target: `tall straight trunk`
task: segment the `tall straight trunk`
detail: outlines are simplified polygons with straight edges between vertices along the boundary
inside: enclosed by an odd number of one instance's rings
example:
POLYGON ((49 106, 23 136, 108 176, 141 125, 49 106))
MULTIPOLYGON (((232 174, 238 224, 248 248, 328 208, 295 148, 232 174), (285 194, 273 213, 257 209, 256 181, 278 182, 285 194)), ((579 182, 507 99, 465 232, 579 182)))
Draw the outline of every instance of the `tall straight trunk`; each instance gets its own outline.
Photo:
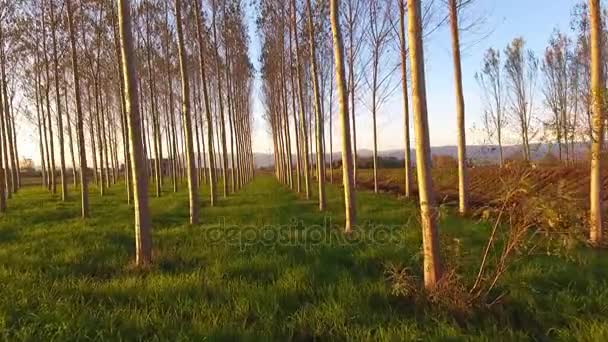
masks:
POLYGON ((297 192, 300 193, 302 192, 302 178, 303 169, 302 171, 301 144, 301 136, 299 128, 298 120, 298 116, 296 108, 296 96, 297 92, 294 79, 294 74, 295 62, 293 58, 293 52, 291 34, 291 25, 289 25, 290 29, 289 42, 289 56, 291 68, 290 76, 291 96, 292 111, 293 115, 296 146, 296 162, 297 192))
POLYGON ((91 154, 93 166, 93 170, 94 180, 95 184, 99 185, 98 168, 96 146, 95 141, 94 126, 94 122, 92 104, 92 100, 90 86, 89 84, 87 87, 88 113, 89 111, 89 134, 91 150, 91 154))
POLYGON ((287 99, 287 84, 285 74, 285 56, 284 45, 285 47, 284 21, 282 21, 281 32, 284 32, 281 36, 281 43, 282 45, 280 57, 280 66, 281 88, 280 86, 281 94, 282 114, 283 116, 284 124, 282 128, 284 130, 286 137, 286 150, 285 152, 287 157, 286 164, 287 162, 289 187, 293 190, 294 189, 293 162, 291 146, 291 137, 289 121, 289 107, 287 99))
POLYGON ((458 133, 457 137, 458 141, 458 159, 459 181, 459 212, 463 215, 468 212, 468 181, 466 165, 466 147, 465 124, 465 109, 463 92, 459 37, 458 18, 456 0, 449 0, 450 16, 450 24, 452 39, 452 44, 454 71, 454 77, 456 96, 457 119, 458 133))
POLYGON ((213 149, 213 124, 212 115, 210 107, 210 100, 208 92, 208 88, 206 74, 206 68, 204 56, 203 41, 203 33, 200 4, 199 0, 194 0, 195 5, 197 29, 197 38, 199 53, 199 58, 201 82, 203 93, 203 97, 205 108, 205 113, 207 124, 207 138, 209 182, 210 194, 210 205, 214 206, 217 199, 215 164, 213 149))
POLYGON ((591 86, 593 121, 591 156, 590 195, 590 241, 594 244, 599 244, 603 240, 602 185, 602 171, 601 160, 604 129, 603 117, 605 94, 602 64, 602 33, 600 11, 601 11, 600 0, 589 0, 591 59, 591 86))
POLYGON ((152 254, 151 221, 147 193, 147 181, 146 168, 143 153, 141 130, 142 125, 139 109, 139 100, 136 79, 137 72, 132 40, 130 6, 130 0, 119 0, 119 23, 121 44, 123 75, 125 86, 125 94, 130 143, 131 164, 134 192, 135 231, 136 243, 136 265, 147 265, 151 263, 152 254))
MULTIPOLYGON (((49 66, 48 52, 46 44, 46 20, 44 19, 45 15, 45 6, 42 6, 43 9, 42 14, 42 41, 46 80, 45 89, 45 95, 47 114, 46 118, 47 122, 49 143, 50 159, 50 182, 51 186, 50 190, 54 195, 56 192, 55 158, 54 149, 54 141, 50 107, 50 82, 51 82, 49 66)), ((7 191, 10 198, 11 188, 9 184, 7 191)), ((5 155, 7 153, 6 144, 3 147, 5 155)), ((5 178, 10 179, 10 176, 5 178)))
POLYGON ((76 163, 75 159, 74 146, 72 132, 72 128, 69 108, 68 92, 67 83, 64 79, 64 85, 65 107, 66 116, 68 135, 69 149, 70 153, 72 168, 73 184, 75 188, 78 184, 77 179, 76 163))
POLYGON ((104 164, 104 149, 102 137, 100 107, 100 98, 98 81, 94 79, 94 86, 95 108, 95 128, 97 141, 97 145, 99 153, 99 161, 98 165, 99 169, 99 176, 98 174, 100 196, 105 196, 104 164))
MULTIPOLYGON (((14 187, 12 174, 11 155, 9 147, 10 143, 8 125, 8 102, 4 91, 0 90, 2 92, 0 100, 2 102, 1 121, 1 126, 2 134, 1 138, 3 139, 2 145, 3 149, 3 159, 6 172, 5 175, 4 181, 6 188, 6 192, 7 198, 11 198, 14 191, 14 187)), ((5 85, 5 80, 3 78, 1 86, 3 90, 5 85)))
POLYGON ((297 26, 296 21, 297 12, 295 6, 295 0, 292 0, 291 7, 291 24, 294 42, 295 44, 295 63, 297 87, 299 105, 300 119, 299 117, 301 136, 303 141, 301 141, 303 162, 304 182, 306 199, 310 199, 311 195, 310 173, 308 156, 309 152, 309 148, 307 134, 303 89, 303 78, 301 69, 300 52, 297 26))
MULTIPOLYGON (((355 77, 355 69, 354 65, 355 61, 354 48, 354 22, 349 22, 349 27, 350 31, 349 40, 348 63, 349 67, 349 75, 348 96, 350 96, 350 105, 352 125, 352 137, 353 159, 353 168, 354 186, 356 189, 357 183, 357 140, 356 129, 355 106, 355 94, 356 90, 355 77)), ((349 6, 349 21, 354 20, 352 10, 352 6, 349 6)))
POLYGON ((326 206, 325 189, 325 155, 323 143, 324 129, 324 124, 321 106, 321 96, 319 88, 318 71, 316 55, 315 37, 311 1, 307 0, 308 18, 309 44, 311 57, 313 90, 314 94, 314 108, 316 115, 316 146, 317 168, 318 186, 319 206, 319 210, 324 211, 326 206))
POLYGON ((330 180, 333 185, 334 179, 333 154, 333 83, 334 85, 333 78, 330 81, 329 105, 329 158, 330 180))
POLYGON ((378 156, 377 145, 377 111, 378 107, 377 98, 378 73, 379 55, 379 51, 377 47, 375 47, 373 52, 372 73, 372 120, 373 142, 373 168, 374 190, 375 193, 378 193, 378 171, 377 162, 378 156))
POLYGON ((161 181, 162 182, 160 153, 158 149, 161 149, 160 142, 160 135, 159 128, 157 124, 158 120, 158 114, 156 101, 154 72, 152 68, 151 55, 152 43, 151 38, 150 16, 149 11, 146 14, 146 32, 147 36, 146 57, 148 73, 148 79, 150 95, 150 109, 151 113, 153 130, 154 152, 155 157, 154 160, 154 168, 156 197, 161 197, 162 189, 161 181))
POLYGON ((193 86, 194 90, 193 91, 194 96, 193 105, 194 111, 193 122, 195 135, 196 145, 196 151, 195 158, 197 167, 196 170, 197 180, 197 184, 199 188, 203 181, 202 178, 201 146, 200 133, 198 122, 199 122, 199 102, 200 96, 196 81, 194 81, 193 86))
POLYGON ((120 111, 121 119, 120 117, 121 130, 123 145, 124 173, 127 202, 129 205, 131 201, 133 189, 131 185, 131 176, 129 148, 130 142, 128 138, 128 128, 126 108, 125 91, 124 86, 125 86, 123 74, 121 71, 123 69, 121 56, 118 30, 116 20, 115 13, 112 13, 112 24, 114 33, 115 53, 117 58, 119 70, 119 77, 116 81, 119 83, 120 111))
POLYGON ((15 177, 14 181, 15 185, 15 193, 21 186, 21 178, 20 173, 21 175, 19 160, 17 137, 15 122, 15 116, 13 103, 12 98, 9 104, 9 110, 10 114, 9 117, 12 135, 12 140, 14 155, 13 159, 15 164, 15 174, 14 172, 15 177))
POLYGON ((409 103, 408 95, 407 66, 407 39, 405 31, 405 16, 406 0, 399 0, 399 13, 400 17, 399 26, 400 50, 401 64, 402 90, 403 104, 404 126, 404 181, 405 198, 410 198, 412 195, 412 174, 411 159, 410 136, 409 103))
POLYGON ((63 123, 60 91, 59 78, 59 69, 58 60, 59 58, 57 48, 57 41, 56 37, 57 25, 54 12, 54 1, 50 0, 50 4, 51 36, 53 48, 53 62, 55 78, 55 91, 56 99, 58 140, 60 156, 60 168, 61 190, 62 200, 66 202, 68 195, 68 191, 66 175, 65 156, 63 123))
POLYGON ((80 172, 81 206, 81 215, 83 219, 89 216, 88 183, 87 166, 83 119, 83 115, 80 90, 80 80, 78 60, 76 45, 76 36, 72 11, 71 0, 66 0, 66 4, 68 16, 70 38, 71 58, 73 73, 74 91, 76 103, 76 128, 78 148, 80 172))
POLYGON ((39 146, 41 162, 41 170, 42 184, 43 188, 47 188, 48 184, 47 185, 46 162, 44 148, 44 136, 42 130, 42 126, 43 122, 41 119, 41 110, 40 87, 40 78, 39 74, 36 74, 35 79, 35 97, 36 105, 37 123, 39 139, 39 146))
POLYGON ((431 289, 436 286, 440 278, 439 244, 437 214, 431 175, 431 159, 427 113, 426 90, 424 68, 424 58, 422 38, 421 20, 420 16, 421 10, 420 0, 408 0, 408 37, 410 57, 414 119, 414 124, 416 139, 416 163, 417 169, 423 243, 424 269, 424 281, 426 289, 431 289))
POLYGON ((178 55, 180 67, 182 99, 182 116, 184 128, 187 170, 190 210, 190 225, 198 224, 199 217, 197 179, 196 175, 194 154, 191 117, 190 110, 189 81, 188 76, 185 52, 181 13, 181 0, 175 0, 176 22, 178 42, 178 55))
POLYGON ((353 164, 350 131, 348 104, 348 98, 346 89, 345 72, 343 59, 344 54, 339 19, 339 0, 330 0, 330 15, 333 43, 335 66, 337 95, 338 97, 342 137, 342 167, 345 208, 345 233, 351 233, 356 221, 356 208, 354 186, 353 164))
POLYGON ((222 161, 223 192, 225 198, 228 194, 227 167, 227 155, 226 132, 224 116, 224 107, 222 87, 222 74, 220 69, 219 42, 217 37, 216 20, 216 13, 217 9, 215 0, 212 0, 212 29, 215 48, 216 70, 218 98, 219 100, 219 110, 218 114, 219 118, 219 130, 220 144, 217 148, 221 147, 222 161))
MULTIPOLYGON (((4 50, 0 48, 0 55, 2 74, 2 86, 3 116, 2 122, 3 126, 5 143, 7 147, 6 151, 9 153, 5 156, 5 162, 7 171, 10 167, 10 173, 6 175, 6 179, 8 192, 8 197, 10 198, 12 193, 17 192, 17 182, 15 160, 12 132, 10 120, 10 107, 7 89, 7 80, 5 70, 5 59, 4 50)), ((3 42, 2 35, 2 28, 0 24, 0 42, 3 42)))
POLYGON ((6 76, 5 66, 6 66, 5 56, 2 52, 2 76, 4 80, 3 85, 3 95, 5 99, 5 111, 7 130, 7 136, 9 147, 9 157, 11 172, 9 176, 11 179, 12 189, 13 193, 16 193, 18 189, 18 178, 19 180, 18 171, 18 159, 16 155, 16 143, 14 137, 14 133, 12 115, 12 101, 8 95, 8 80, 6 76))
POLYGON ((106 188, 110 188, 110 161, 111 155, 108 146, 108 136, 106 128, 106 122, 109 117, 105 103, 103 101, 104 97, 102 92, 100 91, 99 97, 100 99, 101 112, 100 113, 103 119, 101 121, 101 127, 102 131, 101 133, 104 152, 105 171, 104 176, 105 181, 106 185, 106 188))

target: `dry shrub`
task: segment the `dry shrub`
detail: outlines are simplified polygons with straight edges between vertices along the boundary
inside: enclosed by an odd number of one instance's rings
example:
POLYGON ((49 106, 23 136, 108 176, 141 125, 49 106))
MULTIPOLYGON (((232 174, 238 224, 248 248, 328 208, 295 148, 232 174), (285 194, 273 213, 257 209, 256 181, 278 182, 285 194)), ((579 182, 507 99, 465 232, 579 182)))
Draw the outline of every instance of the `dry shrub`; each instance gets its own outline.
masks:
POLYGON ((392 295, 398 297, 410 297, 416 294, 418 287, 419 279, 413 274, 411 268, 392 263, 385 266, 385 272, 386 279, 390 287, 392 295))

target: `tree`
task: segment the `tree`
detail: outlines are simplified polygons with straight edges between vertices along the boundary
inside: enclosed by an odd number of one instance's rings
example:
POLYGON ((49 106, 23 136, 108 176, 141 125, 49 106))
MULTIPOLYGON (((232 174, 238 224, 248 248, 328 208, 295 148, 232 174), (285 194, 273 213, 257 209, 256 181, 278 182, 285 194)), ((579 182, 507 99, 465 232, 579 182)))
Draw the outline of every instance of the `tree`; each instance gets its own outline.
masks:
POLYGON ((133 40, 131 30, 131 15, 130 0, 119 0, 119 20, 123 73, 125 88, 126 107, 129 131, 131 168, 134 193, 135 228, 136 246, 136 264, 142 266, 151 264, 152 254, 151 222, 148 204, 147 189, 148 182, 143 150, 142 133, 142 123, 139 108, 139 97, 136 79, 137 75, 136 62, 133 50, 133 40))
POLYGON ((290 26, 293 37, 295 52, 295 71, 299 110, 299 127, 301 140, 302 156, 303 161, 302 172, 304 172, 304 182, 306 198, 310 200, 311 194, 311 190, 309 164, 309 154, 308 135, 306 126, 307 120, 306 121, 304 94, 303 74, 301 64, 300 49, 298 36, 297 17, 297 13, 295 0, 292 0, 291 5, 291 26, 290 26))
POLYGON ((460 214, 466 214, 468 210, 468 184, 466 165, 466 148, 465 125, 465 110, 462 81, 462 76, 460 52, 459 27, 458 24, 458 8, 455 0, 448 0, 449 5, 450 27, 452 39, 452 45, 454 72, 454 80, 456 96, 457 125, 458 127, 458 161, 459 183, 459 210, 460 214))
POLYGON ((499 163, 501 167, 504 165, 503 140, 503 129, 506 125, 506 121, 504 113, 505 107, 505 87, 502 72, 500 52, 490 47, 484 55, 483 64, 481 72, 475 74, 475 77, 482 91, 482 98, 485 108, 483 114, 484 125, 489 139, 492 140, 495 134, 499 150, 499 163))
POLYGON ((60 173, 62 194, 62 200, 66 201, 68 196, 65 160, 64 137, 63 123, 61 101, 59 80, 60 82, 59 71, 59 59, 57 45, 57 21, 54 13, 55 7, 54 0, 49 0, 52 44, 55 87, 56 105, 56 110, 59 148, 60 154, 60 173))
POLYGON ((573 72, 572 63, 573 65, 575 60, 572 55, 570 39, 564 34, 558 31, 554 31, 545 52, 541 67, 544 76, 543 93, 546 104, 552 112, 553 116, 547 124, 554 133, 558 146, 559 159, 569 161, 571 156, 569 148, 569 142, 574 139, 574 133, 573 128, 577 125, 572 116, 576 113, 577 98, 578 94, 571 96, 571 83, 576 81, 577 74, 573 72))
POLYGON ((324 119, 322 114, 318 70, 316 52, 316 48, 311 1, 307 0, 309 42, 309 46, 311 57, 313 92, 314 92, 314 109, 316 116, 316 146, 318 186, 319 206, 319 210, 323 211, 326 205, 325 192, 325 154, 323 144, 324 119))
POLYGON ((590 239, 593 244, 597 244, 601 242, 603 238, 602 189, 602 174, 601 159, 604 130, 603 124, 604 118, 603 116, 605 96, 602 62, 602 44, 600 10, 600 0, 589 0, 590 36, 591 76, 591 88, 593 120, 593 132, 591 152, 590 207, 590 239))
POLYGON ((181 0, 175 0, 175 7, 176 23, 178 42, 178 55, 180 67, 181 81, 182 105, 182 117, 184 128, 186 154, 186 158, 190 209, 190 224, 194 225, 198 224, 199 216, 197 184, 193 146, 192 127, 190 110, 189 81, 186 62, 186 53, 184 43, 184 38, 182 25, 181 8, 181 0))
POLYGON ((421 7, 420 0, 408 0, 408 40, 411 70, 412 100, 416 141, 416 164, 417 170, 422 229, 424 264, 424 281, 426 289, 431 289, 436 286, 441 276, 439 254, 439 244, 437 214, 437 210, 434 196, 432 180, 430 172, 431 168, 431 159, 427 113, 426 91, 424 67, 424 57, 422 40, 421 15, 421 7))
POLYGON ((345 233, 351 233, 356 220, 356 208, 354 188, 353 160, 351 144, 348 102, 346 84, 343 47, 341 30, 339 22, 339 0, 330 0, 330 19, 331 23, 334 52, 334 62, 336 78, 336 85, 339 108, 339 115, 341 128, 342 160, 342 167, 345 209, 345 233))
POLYGON ((406 0, 399 0, 399 31, 401 67, 402 89, 403 104, 404 126, 404 168, 405 172, 404 177, 404 190, 406 198, 410 198, 412 194, 411 156, 410 145, 410 131, 409 108, 407 70, 407 39, 405 31, 405 22, 406 0))
POLYGON ((532 123, 534 92, 536 86, 538 66, 538 60, 531 50, 525 50, 525 41, 521 38, 515 38, 505 49, 506 60, 504 66, 509 87, 509 97, 514 118, 515 123, 520 133, 520 137, 522 142, 522 151, 525 161, 531 161, 530 148, 530 139, 534 135, 532 123))
POLYGON ((210 101, 208 93, 208 89, 206 73, 206 67, 203 40, 203 31, 200 5, 199 0, 195 0, 195 8, 197 31, 197 40, 199 52, 199 58, 201 82, 203 93, 203 98, 205 106, 205 115, 207 123, 207 145, 209 149, 208 158, 209 185, 210 189, 210 205, 214 207, 216 199, 216 183, 215 164, 214 157, 212 152, 213 148, 213 129, 210 105, 210 101))
POLYGON ((89 214, 88 185, 87 166, 86 152, 84 136, 82 105, 80 90, 80 79, 78 59, 76 47, 76 31, 74 27, 74 16, 71 0, 66 0, 66 6, 68 17, 71 55, 71 59, 73 76, 75 101, 76 101, 76 128, 78 148, 80 172, 81 208, 81 214, 82 218, 87 218, 89 214))
POLYGON ((392 38, 391 33, 391 24, 389 19, 391 7, 377 0, 369 0, 369 6, 368 10, 369 18, 369 22, 365 36, 370 54, 370 60, 367 64, 371 70, 365 73, 365 80, 371 92, 371 103, 369 106, 372 116, 373 150, 373 167, 374 189, 375 193, 378 193, 378 161, 377 126, 377 114, 381 107, 392 93, 392 86, 391 78, 395 70, 386 59, 387 55, 387 49, 392 38))

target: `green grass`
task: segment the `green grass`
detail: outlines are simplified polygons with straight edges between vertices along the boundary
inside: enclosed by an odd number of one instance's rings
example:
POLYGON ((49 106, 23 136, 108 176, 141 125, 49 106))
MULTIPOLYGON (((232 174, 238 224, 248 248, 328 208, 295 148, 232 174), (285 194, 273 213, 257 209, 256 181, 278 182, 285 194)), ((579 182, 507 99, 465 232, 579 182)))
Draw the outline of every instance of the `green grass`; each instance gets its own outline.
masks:
MULTIPOLYGON (((572 258, 536 255, 514 265, 502 282, 500 288, 510 290, 504 304, 490 311, 461 318, 429 305, 416 305, 393 294, 385 273, 386 265, 395 264, 411 267, 416 275, 421 275, 420 233, 415 203, 406 203, 389 195, 360 192, 357 199, 359 218, 356 237, 346 240, 341 232, 342 202, 338 187, 328 189, 329 205, 326 214, 319 213, 314 202, 303 200, 267 175, 261 175, 240 192, 210 208, 203 192, 202 225, 192 227, 185 224, 188 216, 187 193, 164 193, 164 197, 151 199, 153 217, 154 267, 141 271, 132 267, 134 245, 131 208, 125 203, 121 185, 113 187, 103 199, 92 189, 91 202, 92 218, 82 223, 76 194, 65 204, 37 187, 25 188, 10 201, 9 213, 0 218, 0 338, 7 341, 136 340, 315 340, 576 340, 595 341, 608 340, 608 259, 605 251, 581 250, 572 258)), ((441 237, 444 244, 461 243, 458 263, 464 278, 472 279, 489 229, 482 224, 450 216, 442 220, 441 237)))

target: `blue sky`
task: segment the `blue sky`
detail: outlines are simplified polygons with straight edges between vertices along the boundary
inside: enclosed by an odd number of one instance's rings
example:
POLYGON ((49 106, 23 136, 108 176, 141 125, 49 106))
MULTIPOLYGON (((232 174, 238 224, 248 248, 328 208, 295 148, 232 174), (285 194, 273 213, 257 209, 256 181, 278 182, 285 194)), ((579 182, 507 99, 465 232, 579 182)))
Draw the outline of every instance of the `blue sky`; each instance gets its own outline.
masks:
MULTIPOLYGON (((472 46, 471 42, 479 40, 480 36, 463 33, 463 45, 467 46, 463 51, 462 61, 467 130, 475 124, 479 126, 482 109, 479 88, 474 77, 475 72, 479 71, 483 55, 487 48, 492 47, 502 50, 515 37, 522 36, 526 41, 527 47, 533 50, 538 56, 542 55, 552 32, 556 27, 569 33, 570 21, 570 13, 577 0, 477 0, 476 5, 462 16, 474 17, 485 16, 486 22, 481 29, 491 35, 472 46)), ((453 92, 453 74, 449 31, 445 28, 434 33, 425 43, 427 91, 431 143, 433 146, 452 145, 456 144, 455 103, 453 92)), ((379 149, 385 150, 403 147, 401 97, 398 90, 382 109, 378 117, 379 149)), ((258 152, 271 152, 271 147, 265 122, 260 118, 262 109, 258 98, 253 99, 258 102, 255 108, 256 125, 254 149, 258 152)), ((360 104, 357 119, 357 127, 366 129, 371 126, 371 114, 360 104)), ((358 129, 358 148, 372 149, 372 134, 358 129)), ((480 143, 482 138, 469 130, 468 144, 480 143)), ((539 86, 535 102, 540 106, 542 101, 541 90, 539 86)), ((257 54, 258 46, 253 46, 252 51, 252 59, 257 64, 257 54)), ((252 44, 258 44, 258 37, 252 37, 252 44)), ((336 126, 334 137, 339 132, 336 126)), ((507 143, 517 143, 516 139, 507 143)), ((334 147, 334 151, 339 151, 339 147, 334 147)), ((257 33, 252 28, 252 35, 257 33)))

